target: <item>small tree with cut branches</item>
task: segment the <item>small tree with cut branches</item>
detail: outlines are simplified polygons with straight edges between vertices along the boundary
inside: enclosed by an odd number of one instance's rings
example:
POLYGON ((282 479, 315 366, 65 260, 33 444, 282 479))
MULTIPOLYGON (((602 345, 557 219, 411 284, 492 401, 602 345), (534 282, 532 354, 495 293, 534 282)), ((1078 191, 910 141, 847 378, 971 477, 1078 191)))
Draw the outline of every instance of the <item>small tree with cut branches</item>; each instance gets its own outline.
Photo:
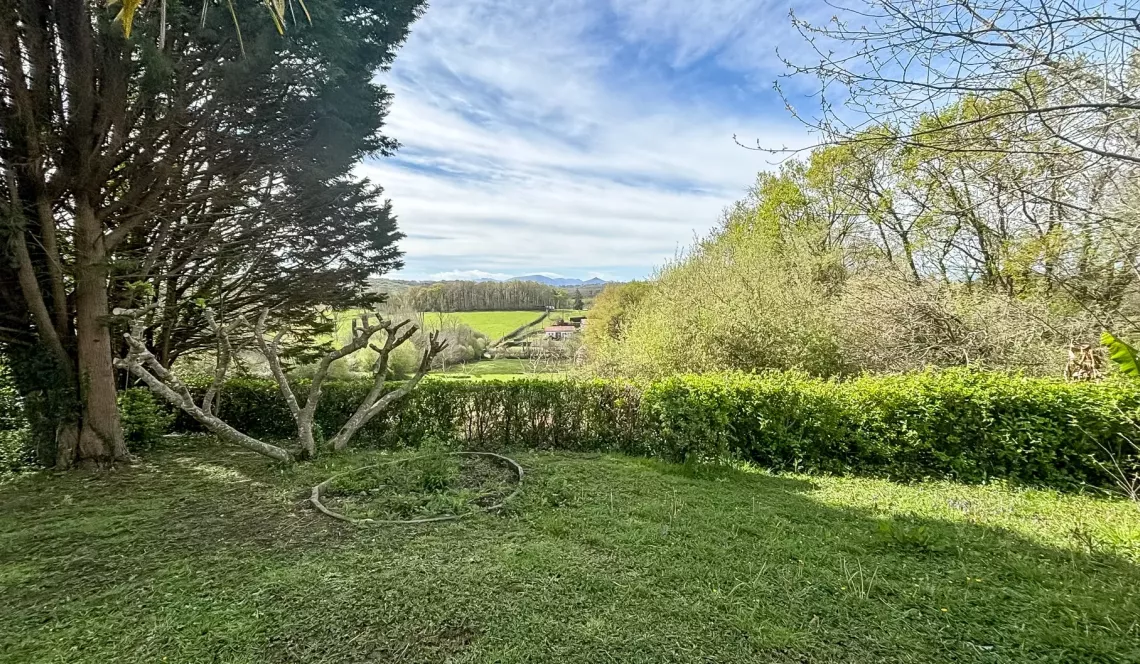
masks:
POLYGON ((317 442, 313 430, 315 416, 330 367, 337 361, 369 346, 377 355, 373 368, 373 385, 354 413, 329 442, 335 451, 344 449, 359 430, 393 403, 412 391, 430 370, 433 358, 447 347, 446 341, 440 341, 438 332, 431 333, 415 375, 394 389, 389 389, 386 382, 389 360, 393 351, 411 339, 419 328, 409 320, 398 322, 372 314, 364 314, 353 320, 351 341, 324 354, 310 383, 303 406, 288 381, 281 357, 281 344, 288 331, 282 329, 268 339, 269 309, 264 309, 254 325, 242 317, 226 325, 218 324, 213 313, 207 310, 205 316, 217 343, 215 373, 200 402, 196 402, 192 392, 173 371, 164 367, 147 348, 143 338, 145 310, 116 311, 132 319, 131 332, 124 334, 129 350, 127 357, 117 361, 117 366, 127 370, 165 400, 183 410, 210 431, 223 439, 272 458, 291 462, 295 456, 284 448, 255 439, 239 431, 219 418, 216 406, 233 357, 232 333, 240 327, 251 328, 254 343, 265 358, 296 425, 300 459, 309 459, 317 454, 317 442), (380 332, 384 340, 378 344, 371 342, 380 332))

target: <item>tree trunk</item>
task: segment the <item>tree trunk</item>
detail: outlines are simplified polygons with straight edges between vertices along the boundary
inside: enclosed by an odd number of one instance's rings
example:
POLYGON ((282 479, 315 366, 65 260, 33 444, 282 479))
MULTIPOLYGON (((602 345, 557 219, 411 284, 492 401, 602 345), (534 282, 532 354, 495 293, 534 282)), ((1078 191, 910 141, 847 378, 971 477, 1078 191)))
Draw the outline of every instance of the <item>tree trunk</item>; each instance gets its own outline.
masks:
POLYGON ((316 456, 316 443, 313 431, 313 425, 314 413, 308 412, 307 409, 302 411, 297 420, 297 425, 300 448, 298 456, 299 460, 310 460, 316 456))
POLYGON ((125 443, 117 407, 115 377, 108 324, 108 269, 103 235, 93 210, 87 201, 81 200, 77 202, 75 223, 76 243, 75 305, 76 309, 77 373, 81 407, 79 429, 73 455, 62 454, 59 463, 65 467, 74 464, 105 466, 130 459, 125 443))

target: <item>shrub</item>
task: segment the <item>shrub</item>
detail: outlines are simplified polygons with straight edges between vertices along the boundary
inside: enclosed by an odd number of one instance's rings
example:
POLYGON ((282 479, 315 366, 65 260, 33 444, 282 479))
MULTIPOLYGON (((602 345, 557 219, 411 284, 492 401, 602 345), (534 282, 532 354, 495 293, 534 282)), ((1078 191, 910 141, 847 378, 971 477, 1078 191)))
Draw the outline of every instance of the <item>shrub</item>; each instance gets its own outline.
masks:
POLYGON ((34 465, 35 460, 29 433, 27 428, 0 430, 0 473, 17 471, 34 465))
POLYGON ((433 359, 433 367, 439 368, 467 362, 481 358, 488 345, 487 336, 469 326, 458 322, 451 317, 446 317, 439 321, 440 325, 435 331, 423 325, 412 338, 416 351, 415 365, 418 366, 423 349, 427 348, 429 334, 434 331, 438 332, 440 340, 447 342, 447 347, 433 359))
MULTIPOLYGON (((349 380, 355 378, 367 378, 367 371, 370 364, 366 366, 356 366, 366 364, 358 358, 351 357, 341 358, 333 362, 328 369, 328 380, 349 380)), ((315 374, 320 362, 312 362, 288 368, 287 373, 289 380, 309 382, 315 374)), ((370 351, 373 361, 375 354, 370 351)), ((363 354, 362 350, 356 354, 363 354)))
MULTIPOLYGON (((599 380, 426 381, 390 411, 362 429, 355 444, 386 447, 417 446, 425 441, 454 440, 469 450, 556 449, 579 451, 611 450, 697 463, 733 458, 775 470, 869 474, 903 480, 945 478, 974 483, 1003 478, 1022 483, 1068 489, 1090 485, 1110 488, 1114 481, 1105 468, 1109 451, 1125 464, 1136 460, 1136 452, 1120 437, 1136 428, 1131 420, 1140 417, 1140 382, 1065 383, 1057 380, 959 369, 825 381, 798 372, 738 373, 671 377, 643 385, 599 380)), ((251 435, 285 438, 293 436, 290 416, 272 381, 234 380, 226 386, 222 416, 251 435)), ((315 419, 325 432, 335 431, 347 419, 369 385, 362 382, 330 382, 315 419)))
POLYGON ((409 378, 414 375, 421 361, 421 352, 411 343, 406 343, 395 348, 389 356, 389 370, 390 378, 394 380, 403 380, 409 378))
MULTIPOLYGON (((619 449, 634 451, 626 442, 639 440, 640 392, 629 385, 610 381, 553 381, 541 379, 519 379, 506 381, 425 381, 394 407, 362 428, 354 441, 355 445, 391 448, 420 445, 426 440, 460 438, 467 449, 479 450, 518 448, 588 450, 619 449)), ((225 384, 221 417, 249 435, 270 438, 289 438, 295 435, 292 420, 275 384, 270 380, 236 379, 225 384)), ((315 421, 328 434, 334 433, 347 421, 372 383, 363 381, 331 381, 325 384, 315 421)), ((180 429, 197 430, 193 420, 182 414, 177 425, 180 429)), ((303 392, 308 388, 301 382, 294 389, 303 392)))
POLYGON ((177 416, 164 405, 160 405, 148 389, 140 388, 132 388, 119 392, 118 403, 124 436, 130 449, 135 451, 152 447, 168 432, 177 416))
POLYGON ((589 314, 589 323, 583 332, 588 344, 600 344, 609 340, 618 340, 623 337, 630 313, 651 293, 653 286, 645 281, 633 281, 624 283, 608 283, 595 300, 589 314))
POLYGON ((17 390, 11 381, 7 367, 0 361, 0 430, 8 430, 21 427, 23 422, 22 405, 17 390))
POLYGON ((844 372, 846 366, 839 352, 834 325, 826 306, 837 285, 838 257, 830 252, 818 252, 815 235, 805 227, 801 237, 783 237, 752 208, 738 205, 709 237, 696 243, 688 254, 665 267, 649 287, 617 290, 606 319, 596 320, 592 313, 587 330, 587 350, 595 370, 604 375, 664 377, 680 373, 732 370, 799 369, 826 376, 844 372))
POLYGON ((14 471, 33 464, 35 457, 34 447, 26 419, 23 412, 23 404, 15 387, 11 382, 7 367, 0 363, 0 472, 14 471))
POLYGON ((978 368, 1021 371, 1042 376, 1062 376, 1071 342, 1096 344, 1102 329, 1094 318, 1080 311, 1064 313, 1064 307, 1041 298, 1011 296, 982 289, 931 281, 918 283, 895 272, 883 270, 848 280, 842 295, 830 304, 843 356, 850 365, 872 372, 918 371, 928 366, 945 367, 969 365, 978 368))
POLYGON ((948 478, 970 483, 1005 477, 1028 484, 1070 488, 1081 485, 1111 486, 1111 479, 1097 460, 1106 461, 1106 449, 1121 458, 1130 455, 1119 436, 1135 427, 1130 420, 1140 406, 1140 382, 1073 383, 959 369, 884 376, 867 376, 847 381, 824 381, 793 373, 739 374, 671 378, 654 384, 645 392, 645 408, 658 435, 653 453, 673 460, 728 454, 773 469, 875 474, 905 480, 948 478))

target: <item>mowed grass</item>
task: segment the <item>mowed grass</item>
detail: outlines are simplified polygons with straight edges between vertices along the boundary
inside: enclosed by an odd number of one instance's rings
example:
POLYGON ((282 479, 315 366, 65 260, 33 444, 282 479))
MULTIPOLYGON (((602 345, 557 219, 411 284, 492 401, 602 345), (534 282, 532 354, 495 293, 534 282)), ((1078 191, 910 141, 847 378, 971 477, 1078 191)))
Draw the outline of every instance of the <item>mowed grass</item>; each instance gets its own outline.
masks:
POLYGON ((353 528, 317 515, 305 503, 308 486, 338 470, 376 460, 366 452, 286 469, 199 437, 173 443, 136 466, 102 474, 45 472, 0 480, 0 662, 1131 662, 1140 661, 1140 510, 1128 502, 1042 492, 938 483, 908 486, 867 479, 769 475, 741 470, 695 472, 655 461, 611 455, 515 454, 527 471, 523 493, 506 513, 429 526, 353 528))

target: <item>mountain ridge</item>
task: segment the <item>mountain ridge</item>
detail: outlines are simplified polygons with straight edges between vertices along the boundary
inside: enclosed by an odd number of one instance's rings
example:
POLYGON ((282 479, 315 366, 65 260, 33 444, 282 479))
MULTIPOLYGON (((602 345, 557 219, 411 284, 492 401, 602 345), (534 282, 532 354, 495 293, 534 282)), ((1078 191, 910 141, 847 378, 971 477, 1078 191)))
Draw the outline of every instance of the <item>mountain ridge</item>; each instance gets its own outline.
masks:
POLYGON ((606 281, 596 277, 585 280, 575 278, 555 277, 549 277, 545 275, 535 274, 509 278, 505 281, 509 282, 526 281, 536 282, 546 285, 558 287, 589 286, 604 285, 606 281))

